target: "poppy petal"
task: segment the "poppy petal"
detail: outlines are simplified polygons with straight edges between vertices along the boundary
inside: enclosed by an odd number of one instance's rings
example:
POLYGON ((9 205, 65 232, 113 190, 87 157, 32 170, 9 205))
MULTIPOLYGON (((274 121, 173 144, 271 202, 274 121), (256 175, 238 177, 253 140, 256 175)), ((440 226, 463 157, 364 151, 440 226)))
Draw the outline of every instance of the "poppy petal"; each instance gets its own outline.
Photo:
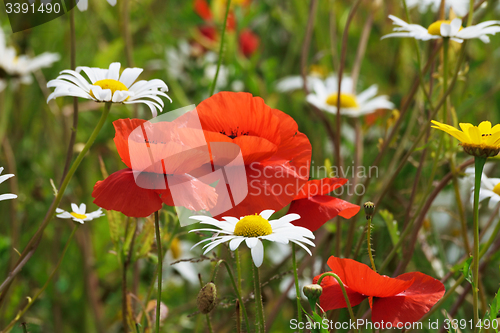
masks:
POLYGON ((333 273, 337 274, 345 285, 357 292, 366 296, 383 297, 395 296, 407 289, 414 283, 413 279, 409 279, 405 280, 381 275, 372 270, 369 266, 351 259, 342 259, 332 256, 331 256, 327 262, 333 273))
POLYGON ((95 198, 93 202, 98 206, 108 210, 113 210, 118 211, 129 217, 146 217, 162 208, 162 202, 158 194, 153 190, 145 189, 140 187, 136 184, 133 171, 128 168, 116 172, 112 174, 103 181, 98 181, 95 185, 91 196, 95 198))
MULTIPOLYGON (((132 132, 138 127, 142 124, 146 122, 146 120, 138 119, 128 119, 120 119, 113 122, 113 125, 115 129, 115 134, 114 141, 117 148, 118 153, 123 161, 127 166, 127 167, 131 168, 130 156, 129 149, 129 137, 132 132)), ((143 139, 141 143, 144 143, 143 139)))
POLYGON ((194 3, 194 10, 200 17, 206 21, 210 21, 212 18, 212 13, 208 4, 206 0, 195 0, 194 3))
POLYGON ((443 296, 445 292, 445 287, 440 281, 422 273, 418 272, 406 273, 395 278, 402 281, 413 281, 413 284, 406 290, 392 297, 380 298, 375 298, 373 303, 372 314, 372 321, 390 323, 394 326, 400 323, 412 323, 421 319, 443 296))
POLYGON ((187 175, 170 175, 165 178, 167 178, 168 186, 166 190, 156 191, 161 194, 161 199, 164 204, 171 206, 182 206, 194 211, 207 210, 207 211, 214 207, 217 201, 217 196, 216 189, 207 184, 206 184, 190 175, 186 174, 187 175), (172 192, 175 197, 175 201, 173 197, 172 192))
MULTIPOLYGON (((337 281, 334 277, 330 276, 326 276, 321 283, 322 288, 323 286, 323 291, 320 297, 320 304, 321 308, 325 311, 342 308, 346 308, 347 304, 341 288, 337 281)), ((346 291, 351 307, 355 306, 362 302, 365 298, 367 297, 351 289, 347 286, 345 286, 346 291)), ((313 280, 313 283, 316 284, 318 280, 321 275, 317 275, 313 280)))
POLYGON ((309 180, 301 189, 298 195, 294 198, 295 200, 308 198, 319 195, 324 195, 328 194, 338 188, 347 183, 347 179, 343 178, 322 178, 324 179, 313 180, 309 180))
POLYGON ((325 223, 338 215, 348 219, 357 214, 361 207, 340 199, 326 195, 319 195, 304 199, 293 200, 287 213, 295 213, 301 216, 300 219, 292 222, 294 225, 304 227, 312 231, 316 231, 318 229, 325 223))
POLYGON ((280 121, 271 111, 270 107, 266 105, 262 99, 258 97, 254 97, 248 93, 220 92, 203 101, 197 106, 197 110, 203 130, 222 134, 234 140, 233 142, 239 144, 234 139, 241 137, 255 137, 259 138, 259 142, 253 141, 247 142, 243 139, 239 139, 242 145, 240 146, 245 164, 266 159, 275 153, 280 143, 280 121), (255 146, 256 142, 260 146, 255 146), (266 142, 265 146, 262 142, 266 142))

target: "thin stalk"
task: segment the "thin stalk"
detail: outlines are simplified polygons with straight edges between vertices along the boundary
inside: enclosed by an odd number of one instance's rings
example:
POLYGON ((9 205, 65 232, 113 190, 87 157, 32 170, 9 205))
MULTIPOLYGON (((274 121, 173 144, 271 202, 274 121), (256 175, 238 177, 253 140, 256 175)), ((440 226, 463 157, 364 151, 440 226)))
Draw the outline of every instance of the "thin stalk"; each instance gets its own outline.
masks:
POLYGON ((372 268, 375 272, 377 272, 373 257, 372 251, 371 240, 372 219, 372 216, 368 215, 367 218, 367 244, 368 252, 372 268))
MULTIPOLYGON (((241 271, 241 260, 239 252, 239 249, 236 249, 234 253, 235 254, 236 268, 236 279, 237 283, 236 288, 239 295, 243 294, 242 293, 242 287, 241 280, 242 276, 241 271)), ((242 311, 238 311, 239 320, 241 323, 242 315, 242 311)), ((246 320, 246 324, 248 325, 248 323, 246 320)), ((247 327, 247 330, 249 330, 249 327, 247 327)), ((244 307, 244 303, 242 306, 244 307)), ((241 300, 240 303, 242 303, 241 300)), ((245 314, 246 316, 246 311, 245 314)))
POLYGON ((154 214, 155 221, 156 239, 158 251, 158 293, 156 305, 156 332, 159 333, 160 331, 160 307, 161 303, 162 283, 162 257, 161 240, 159 220, 159 211, 156 211, 154 214))
MULTIPOLYGON (((472 288, 473 292, 473 303, 474 319, 474 323, 478 323, 479 318, 478 303, 479 272, 479 223, 479 194, 481 186, 481 178, 486 158, 482 157, 475 157, 475 179, 474 196, 473 219, 473 232, 474 236, 473 253, 473 284, 472 288)), ((473 329, 476 333, 477 328, 473 329)))
POLYGON ((31 306, 45 290, 54 277, 61 264, 63 260, 75 233, 78 228, 79 224, 75 224, 75 225, 66 243, 62 253, 54 269, 46 282, 40 290, 30 299, 28 303, 16 316, 10 323, 1 333, 6 333, 10 331, 15 324, 26 312, 31 306))
MULTIPOLYGON (((70 166, 73 154, 73 148, 75 143, 78 124, 78 98, 73 96, 73 124, 72 124, 70 140, 68 146, 67 152, 66 159, 61 179, 61 183, 62 183, 67 173, 70 166)), ((74 10, 70 10, 69 16, 70 18, 70 55, 71 69, 74 70, 76 69, 76 38, 75 29, 74 10)), ((71 1, 74 3, 74 0, 71 1)))
MULTIPOLYGON (((238 311, 243 315, 245 321, 246 329, 247 327, 247 332, 250 332, 250 326, 246 310, 245 304, 243 300, 241 295, 242 295, 238 288, 237 284, 235 281, 234 276, 230 267, 226 261, 221 259, 217 263, 214 268, 214 270, 211 277, 211 282, 214 282, 216 276, 219 268, 221 264, 224 264, 229 275, 231 283, 232 283, 233 287, 238 299, 239 305, 242 311, 238 311)), ((239 325, 238 328, 240 328, 239 325)))
POLYGON ((88 151, 93 144, 104 124, 109 113, 112 103, 106 103, 100 119, 98 123, 84 147, 77 157, 65 178, 54 200, 41 225, 33 237, 32 237, 19 258, 15 268, 11 271, 0 287, 0 292, 2 292, 1 300, 2 300, 12 281, 33 254, 40 242, 44 230, 50 221, 54 214, 56 209, 57 208, 72 177, 88 151))
POLYGON ((226 29, 228 16, 230 8, 231 0, 227 0, 226 10, 224 22, 222 29, 220 44, 219 54, 217 67, 214 79, 211 86, 209 95, 212 96, 215 90, 219 72, 222 61, 223 52, 224 40, 225 33, 226 29))
POLYGON ((258 267, 252 264, 253 268, 254 278, 254 293, 256 308, 256 328, 258 333, 265 333, 265 324, 264 311, 262 301, 261 287, 258 267))
MULTIPOLYGON (((356 323, 357 321, 352 309, 345 287, 339 276, 332 272, 326 272, 328 273, 323 273, 320 277, 317 282, 318 285, 321 285, 322 280, 327 276, 331 276, 335 278, 341 288, 349 313, 351 320, 351 322, 356 323)), ((357 332, 356 328, 354 331, 357 332)))
POLYGON ((458 179, 454 160, 452 157, 450 160, 450 167, 452 172, 453 178, 453 184, 456 200, 461 225, 464 247, 467 253, 470 253, 471 250, 467 234, 467 226, 465 213, 459 188, 458 179))
MULTIPOLYGON (((296 247, 295 243, 292 243, 292 260, 294 279, 295 283, 296 295, 297 308, 298 322, 301 323, 302 321, 302 313, 301 300, 300 296, 301 296, 299 283, 297 270, 296 251, 296 247)), ((304 332, 302 331, 304 330, 299 327, 299 333, 304 332)))
MULTIPOLYGON (((172 242, 176 235, 179 225, 179 224, 174 222, 174 226, 171 235, 170 239, 168 240, 166 244, 163 248, 163 256, 165 256, 170 247, 172 242)), ((157 277, 159 272, 158 267, 159 269, 158 264, 153 275, 152 281, 150 285, 150 287, 148 291, 147 296, 144 303, 147 304, 151 298, 152 293, 154 288, 154 283, 157 277)), ((160 259, 163 263, 163 258, 158 258, 159 261, 160 259)))

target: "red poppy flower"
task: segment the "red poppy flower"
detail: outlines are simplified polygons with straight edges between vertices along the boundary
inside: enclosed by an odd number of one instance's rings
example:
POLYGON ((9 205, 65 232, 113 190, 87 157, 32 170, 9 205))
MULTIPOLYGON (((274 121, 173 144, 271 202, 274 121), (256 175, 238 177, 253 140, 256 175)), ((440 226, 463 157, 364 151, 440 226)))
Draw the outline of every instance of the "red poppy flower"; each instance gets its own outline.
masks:
POLYGON ((139 119, 121 119, 113 122, 116 133, 114 139, 119 155, 128 168, 119 171, 112 174, 104 180, 96 183, 92 194, 95 204, 105 209, 119 211, 130 217, 145 217, 160 209, 163 203, 172 206, 183 206, 192 210, 208 210, 215 206, 217 195, 214 188, 190 175, 189 172, 210 161, 208 152, 201 149, 184 150, 186 146, 193 147, 203 147, 205 141, 202 133, 197 135, 193 130, 179 128, 178 123, 170 123, 164 122, 152 123, 139 119), (175 185, 176 196, 174 201, 170 191, 175 185), (167 164, 161 160, 166 156, 170 156, 167 164), (158 162, 151 163, 152 159, 158 162))
MULTIPOLYGON (((230 142, 239 146, 243 158, 248 188, 248 195, 232 209, 225 212, 223 216, 241 216, 253 214, 264 209, 280 210, 290 203, 308 179, 311 154, 311 145, 306 135, 298 131, 297 123, 289 116, 281 111, 271 108, 265 104, 263 100, 248 93, 220 92, 205 100, 196 107, 207 142, 230 142)), ((229 203, 219 197, 216 205, 225 205, 229 203)), ((225 184, 217 184, 219 190, 225 189, 225 184)))
POLYGON ((194 0, 194 9, 195 11, 200 17, 206 21, 210 21, 212 18, 212 13, 210 8, 206 0, 194 0))
POLYGON ((239 37, 239 46, 240 50, 246 57, 250 57, 257 49, 259 45, 260 41, 259 37, 252 32, 251 30, 247 29, 243 29, 239 37))
MULTIPOLYGON (((438 280, 419 272, 406 273, 394 278, 378 274, 366 265, 350 259, 342 259, 331 256, 327 262, 333 273, 338 275, 345 287, 351 306, 357 305, 368 297, 372 313, 372 323, 391 323, 393 327, 401 323, 411 323, 419 320, 441 299, 445 292, 444 285, 438 280)), ((320 304, 324 311, 347 307, 342 291, 338 283, 333 277, 327 276, 322 281, 323 292, 320 298, 320 304)), ((317 282, 320 276, 316 276, 313 282, 317 282)))
POLYGON ((291 222, 295 225, 304 227, 312 231, 316 231, 320 227, 329 220, 339 215, 347 219, 351 218, 359 212, 360 207, 340 199, 326 195, 345 184, 348 179, 340 178, 325 178, 320 180, 314 180, 308 181, 306 185, 301 189, 299 194, 295 197, 290 206, 288 213, 295 213, 301 216, 301 219, 291 222))

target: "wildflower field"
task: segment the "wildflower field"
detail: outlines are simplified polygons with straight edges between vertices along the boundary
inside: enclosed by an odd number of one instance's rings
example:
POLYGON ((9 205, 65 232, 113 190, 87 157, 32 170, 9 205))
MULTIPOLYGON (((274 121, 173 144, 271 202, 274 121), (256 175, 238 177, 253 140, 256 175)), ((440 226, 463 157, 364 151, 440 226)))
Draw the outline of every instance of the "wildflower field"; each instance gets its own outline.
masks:
POLYGON ((500 0, 4 0, 0 13, 0 333, 92 333, 271 332, 500 332, 500 249, 500 0))

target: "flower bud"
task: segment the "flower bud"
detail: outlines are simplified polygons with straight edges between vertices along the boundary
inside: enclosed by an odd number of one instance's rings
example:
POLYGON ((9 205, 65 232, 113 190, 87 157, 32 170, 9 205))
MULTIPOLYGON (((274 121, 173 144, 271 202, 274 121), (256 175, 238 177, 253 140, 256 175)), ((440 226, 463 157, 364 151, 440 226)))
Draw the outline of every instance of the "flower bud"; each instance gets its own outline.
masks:
POLYGON ((372 202, 369 201, 364 203, 364 207, 366 218, 367 220, 372 218, 374 212, 375 206, 376 205, 372 202))
POLYGON ((215 284, 213 282, 209 282, 202 288, 198 294, 197 299, 197 305, 200 312, 204 314, 208 314, 210 312, 215 308, 217 292, 215 284))
POLYGON ((303 287, 303 291, 305 296, 309 299, 317 300, 321 295, 323 290, 323 289, 320 285, 316 284, 311 284, 303 287))

